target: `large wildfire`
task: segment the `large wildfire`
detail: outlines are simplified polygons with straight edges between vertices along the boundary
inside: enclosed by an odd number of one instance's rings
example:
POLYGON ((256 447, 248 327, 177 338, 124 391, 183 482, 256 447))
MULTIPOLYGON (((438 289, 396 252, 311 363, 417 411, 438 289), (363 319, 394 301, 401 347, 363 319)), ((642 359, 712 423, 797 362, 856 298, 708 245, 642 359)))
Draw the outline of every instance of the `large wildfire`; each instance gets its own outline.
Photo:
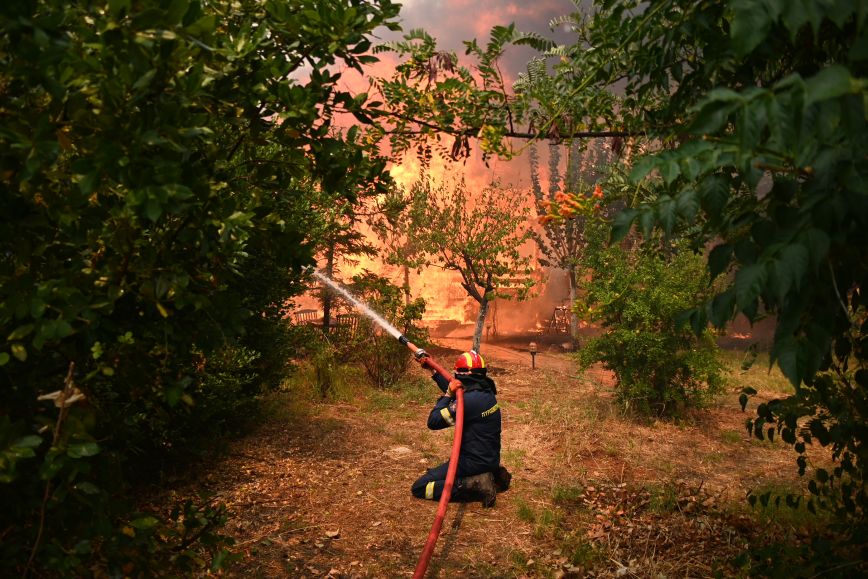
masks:
MULTIPOLYGON (((529 298, 521 302, 499 298, 492 303, 485 324, 483 338, 512 334, 542 332, 549 324, 557 308, 568 306, 569 285, 565 271, 540 267, 537 261, 538 248, 530 241, 523 249, 524 255, 531 257, 536 269, 533 274, 536 284, 529 298)), ((448 335, 459 337, 472 335, 479 306, 462 287, 460 274, 433 266, 419 272, 409 271, 409 281, 413 297, 422 297, 427 304, 423 322, 434 337, 448 335)), ((524 202, 530 204, 534 198, 527 184, 529 170, 526 161, 520 160, 511 163, 490 161, 488 167, 479 159, 471 159, 466 166, 447 165, 446 162, 435 159, 428 170, 432 180, 461 173, 470 191, 480 191, 496 177, 506 183, 512 183, 524 202)), ((356 274, 366 270, 388 278, 397 285, 403 285, 405 273, 402 268, 384 264, 382 258, 354 257, 340 264, 340 273, 335 276, 339 282, 348 281, 356 274)), ((392 177, 407 189, 421 173, 417 159, 409 156, 391 169, 392 177)), ((317 290, 296 300, 299 309, 321 310, 317 290)), ((535 215, 531 213, 528 227, 535 227, 535 215)), ((377 242, 375 235, 366 232, 371 242, 377 242)))

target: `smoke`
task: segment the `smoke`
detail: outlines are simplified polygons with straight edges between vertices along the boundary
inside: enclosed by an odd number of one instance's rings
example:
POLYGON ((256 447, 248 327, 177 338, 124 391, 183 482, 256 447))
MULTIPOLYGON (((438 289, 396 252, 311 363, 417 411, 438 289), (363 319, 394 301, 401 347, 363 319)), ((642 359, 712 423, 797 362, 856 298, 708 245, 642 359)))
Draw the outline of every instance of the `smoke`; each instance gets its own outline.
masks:
MULTIPOLYGON (((474 39, 484 48, 492 26, 514 23, 519 31, 536 33, 562 43, 576 42, 575 34, 560 30, 551 31, 548 24, 552 19, 576 11, 576 6, 569 0, 539 0, 532 2, 513 0, 404 0, 399 19, 405 32, 378 30, 375 35, 384 42, 401 39, 402 33, 421 27, 436 38, 441 49, 455 52, 464 61, 464 41, 474 39)), ((569 286, 565 271, 540 268, 536 275, 539 283, 531 299, 521 302, 497 300, 489 314, 487 326, 499 334, 526 332, 547 325, 556 307, 568 305, 569 286)), ((479 305, 461 288, 459 274, 452 272, 430 268, 420 273, 412 272, 410 278, 413 295, 425 298, 427 303, 425 318, 433 331, 474 323, 479 305)), ((484 162, 480 151, 474 142, 471 156, 462 163, 446 162, 434 156, 427 176, 441 182, 447 174, 453 181, 463 177, 470 191, 480 190, 496 179, 505 187, 513 187, 530 203, 533 199, 530 177, 530 167, 526 154, 509 161, 491 157, 484 162)), ((370 77, 390 77, 398 60, 392 53, 380 53, 380 62, 368 68, 364 77, 350 70, 343 71, 342 84, 353 92, 367 91, 370 77)), ((499 62, 508 87, 526 68, 527 63, 536 53, 531 48, 509 46, 499 62)), ((398 268, 385 265, 380 258, 360 257, 355 264, 344 267, 344 280, 365 269, 387 276, 400 286, 403 282, 403 272, 398 268)), ((393 164, 391 172, 396 181, 407 189, 420 176, 420 164, 411 154, 393 164)), ((547 163, 548 147, 539 147, 542 167, 547 163)), ((536 247, 530 242, 524 250, 524 255, 535 255, 536 247)), ((317 307, 314 301, 298 300, 305 307, 317 307)), ((542 175, 543 187, 548 188, 547 175, 542 175)), ((515 150, 523 146, 525 142, 513 142, 515 150)))

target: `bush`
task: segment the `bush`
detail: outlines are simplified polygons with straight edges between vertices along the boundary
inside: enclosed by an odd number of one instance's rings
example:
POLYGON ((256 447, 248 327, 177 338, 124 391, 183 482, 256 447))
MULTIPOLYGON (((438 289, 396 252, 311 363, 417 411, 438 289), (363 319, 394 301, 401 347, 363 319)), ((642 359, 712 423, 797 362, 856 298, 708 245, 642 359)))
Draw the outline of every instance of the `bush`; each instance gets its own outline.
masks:
POLYGON ((396 15, 399 8, 387 0, 332 2, 313 28, 300 25, 317 2, 298 0, 292 10, 280 3, 155 1, 94 3, 33 0, 0 3, 0 86, 0 214, 0 336, 0 478, 0 576, 54 573, 69 576, 179 574, 221 565, 226 558, 204 543, 222 520, 219 507, 189 505, 178 513, 185 529, 203 517, 207 522, 173 540, 171 518, 136 516, 135 489, 180 453, 196 447, 248 408, 263 387, 275 386, 286 366, 287 329, 280 316, 281 306, 296 289, 302 266, 310 262, 317 231, 309 190, 339 191, 353 203, 356 189, 385 189, 385 161, 356 142, 355 129, 342 136, 330 131, 331 110, 353 100, 323 68, 339 63, 360 69, 370 32, 396 15), (309 83, 297 84, 292 70, 312 64, 309 83), (146 572, 135 562, 148 560, 152 567, 146 572))
MULTIPOLYGON (((363 365, 370 380, 377 388, 387 388, 396 384, 406 373, 411 360, 408 349, 397 341, 395 337, 381 328, 368 318, 361 318, 357 332, 351 342, 354 358, 363 365)), ((427 331, 414 325, 421 319, 425 309, 425 301, 419 298, 408 303, 403 299, 404 295, 403 291, 383 277, 366 271, 353 277, 352 291, 398 329, 405 336, 416 345, 423 345, 427 339, 427 331)))
POLYGON ((615 373, 617 394, 626 407, 661 414, 677 414, 685 405, 700 405, 722 387, 721 365, 717 358, 717 349, 710 331, 697 336, 679 315, 701 302, 709 290, 709 281, 702 258, 676 245, 670 246, 667 256, 658 250, 603 247, 602 242, 590 245, 583 259, 583 265, 591 275, 583 284, 584 299, 575 304, 581 315, 604 326, 604 334, 590 340, 579 354, 584 367, 598 361, 615 373))

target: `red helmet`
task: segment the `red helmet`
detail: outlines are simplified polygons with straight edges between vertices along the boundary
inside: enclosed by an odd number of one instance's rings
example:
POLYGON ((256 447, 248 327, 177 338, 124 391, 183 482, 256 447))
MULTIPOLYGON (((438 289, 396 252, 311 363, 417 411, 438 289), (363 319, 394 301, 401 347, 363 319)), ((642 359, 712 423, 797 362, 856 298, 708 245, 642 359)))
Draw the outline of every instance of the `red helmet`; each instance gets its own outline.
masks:
POLYGON ((456 360, 454 368, 456 372, 469 372, 475 370, 485 371, 486 367, 485 362, 481 355, 473 350, 464 353, 456 360))

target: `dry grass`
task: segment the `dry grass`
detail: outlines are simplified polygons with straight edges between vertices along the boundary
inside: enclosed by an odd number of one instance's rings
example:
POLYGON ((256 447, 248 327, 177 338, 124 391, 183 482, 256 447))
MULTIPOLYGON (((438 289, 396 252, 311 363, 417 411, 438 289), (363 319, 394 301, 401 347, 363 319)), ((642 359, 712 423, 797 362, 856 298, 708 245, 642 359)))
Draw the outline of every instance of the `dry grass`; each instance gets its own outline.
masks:
MULTIPOLYGON (((450 505, 428 577, 702 577, 739 575, 732 562, 765 523, 796 527, 813 524, 772 509, 752 511, 744 499, 749 489, 800 490, 793 451, 782 444, 749 440, 737 398, 743 384, 756 388, 760 400, 782 395, 788 384, 759 364, 742 374, 738 355, 727 358, 734 377, 728 393, 708 409, 691 412, 679 422, 630 417, 612 400, 611 378, 599 368, 580 376, 570 357, 547 354, 537 357, 538 370, 530 371, 524 358, 489 350, 504 416, 503 461, 514 474, 513 487, 488 511, 476 503, 450 505)), ((436 504, 411 498, 408 487, 416 477, 448 456, 452 432, 428 432, 424 422, 438 392, 421 372, 401 391, 372 391, 350 376, 345 382, 353 387, 339 394, 339 402, 322 403, 309 398, 309 378, 302 375, 271 401, 269 417, 254 434, 234 445, 225 461, 178 493, 209 489, 234 511, 227 530, 238 538, 239 563, 228 575, 243 577, 398 577, 411 575, 434 518, 436 504)))

